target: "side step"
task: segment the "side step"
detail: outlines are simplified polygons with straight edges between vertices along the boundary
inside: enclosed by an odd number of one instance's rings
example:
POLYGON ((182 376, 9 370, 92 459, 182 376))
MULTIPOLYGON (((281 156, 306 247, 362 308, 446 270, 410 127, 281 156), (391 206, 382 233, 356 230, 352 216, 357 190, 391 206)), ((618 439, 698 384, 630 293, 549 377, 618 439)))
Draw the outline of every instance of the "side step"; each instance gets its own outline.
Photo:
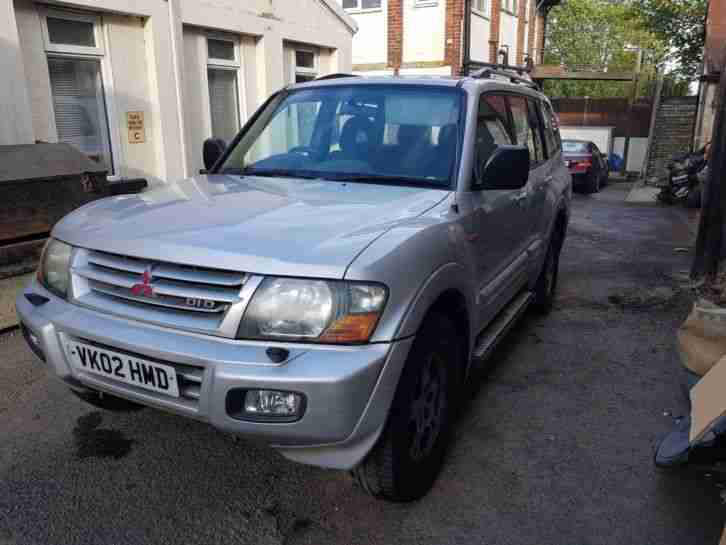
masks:
POLYGON ((528 307, 535 295, 531 292, 524 292, 513 300, 480 335, 477 345, 474 350, 473 357, 476 360, 485 360, 491 353, 528 307))

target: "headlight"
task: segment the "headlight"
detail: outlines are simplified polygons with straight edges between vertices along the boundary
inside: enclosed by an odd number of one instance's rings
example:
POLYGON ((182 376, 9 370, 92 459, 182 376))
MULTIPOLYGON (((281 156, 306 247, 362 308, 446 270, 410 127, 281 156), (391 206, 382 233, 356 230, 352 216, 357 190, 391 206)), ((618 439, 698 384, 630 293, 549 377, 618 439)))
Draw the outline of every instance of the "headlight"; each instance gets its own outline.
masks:
POLYGON ((386 288, 380 285, 352 282, 270 277, 264 280, 253 295, 239 328, 238 337, 246 339, 260 339, 350 344, 367 342, 373 333, 384 307, 387 295, 386 288))
POLYGON ((54 239, 50 239, 46 245, 43 251, 37 273, 38 280, 45 288, 61 297, 66 298, 70 279, 70 259, 72 247, 69 245, 54 239))

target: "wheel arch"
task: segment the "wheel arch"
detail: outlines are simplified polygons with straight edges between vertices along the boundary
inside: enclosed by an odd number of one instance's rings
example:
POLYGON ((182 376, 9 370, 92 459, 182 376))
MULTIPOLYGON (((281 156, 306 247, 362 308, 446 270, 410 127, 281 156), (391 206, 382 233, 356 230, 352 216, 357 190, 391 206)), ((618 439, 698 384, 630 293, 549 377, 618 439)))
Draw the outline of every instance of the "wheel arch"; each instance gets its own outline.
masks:
POLYGON ((452 263, 441 268, 431 275, 412 302, 399 328, 399 336, 409 336, 417 334, 424 320, 433 312, 440 312, 452 320, 457 331, 461 333, 462 347, 462 362, 460 362, 459 378, 464 378, 467 370, 474 332, 473 321, 473 302, 470 298, 472 290, 467 288, 466 277, 463 266, 452 263))

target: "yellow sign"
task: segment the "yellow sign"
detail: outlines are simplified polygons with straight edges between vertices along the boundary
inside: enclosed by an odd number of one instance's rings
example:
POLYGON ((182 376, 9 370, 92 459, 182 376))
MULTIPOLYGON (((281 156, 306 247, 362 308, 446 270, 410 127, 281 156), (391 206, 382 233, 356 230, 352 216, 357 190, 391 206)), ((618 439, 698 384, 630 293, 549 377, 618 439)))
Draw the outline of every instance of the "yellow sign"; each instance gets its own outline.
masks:
POLYGON ((144 111, 131 111, 126 113, 127 120, 128 138, 129 143, 145 143, 144 111))

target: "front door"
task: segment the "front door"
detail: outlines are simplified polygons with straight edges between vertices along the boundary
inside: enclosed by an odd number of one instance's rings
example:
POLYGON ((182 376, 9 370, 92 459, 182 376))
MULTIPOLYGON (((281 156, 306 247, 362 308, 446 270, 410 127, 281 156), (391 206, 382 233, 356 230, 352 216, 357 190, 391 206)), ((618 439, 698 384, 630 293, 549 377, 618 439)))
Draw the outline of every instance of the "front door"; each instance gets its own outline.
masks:
MULTIPOLYGON (((468 235, 475 257, 476 269, 475 273, 476 298, 480 328, 484 327, 518 291, 526 280, 526 269, 527 265, 526 246, 530 230, 528 217, 530 194, 528 187, 518 190, 479 189, 475 188, 465 195, 470 213, 472 231, 468 235)), ((498 146, 515 144, 515 136, 506 95, 488 94, 480 98, 474 144, 475 162, 484 164, 498 146)))

